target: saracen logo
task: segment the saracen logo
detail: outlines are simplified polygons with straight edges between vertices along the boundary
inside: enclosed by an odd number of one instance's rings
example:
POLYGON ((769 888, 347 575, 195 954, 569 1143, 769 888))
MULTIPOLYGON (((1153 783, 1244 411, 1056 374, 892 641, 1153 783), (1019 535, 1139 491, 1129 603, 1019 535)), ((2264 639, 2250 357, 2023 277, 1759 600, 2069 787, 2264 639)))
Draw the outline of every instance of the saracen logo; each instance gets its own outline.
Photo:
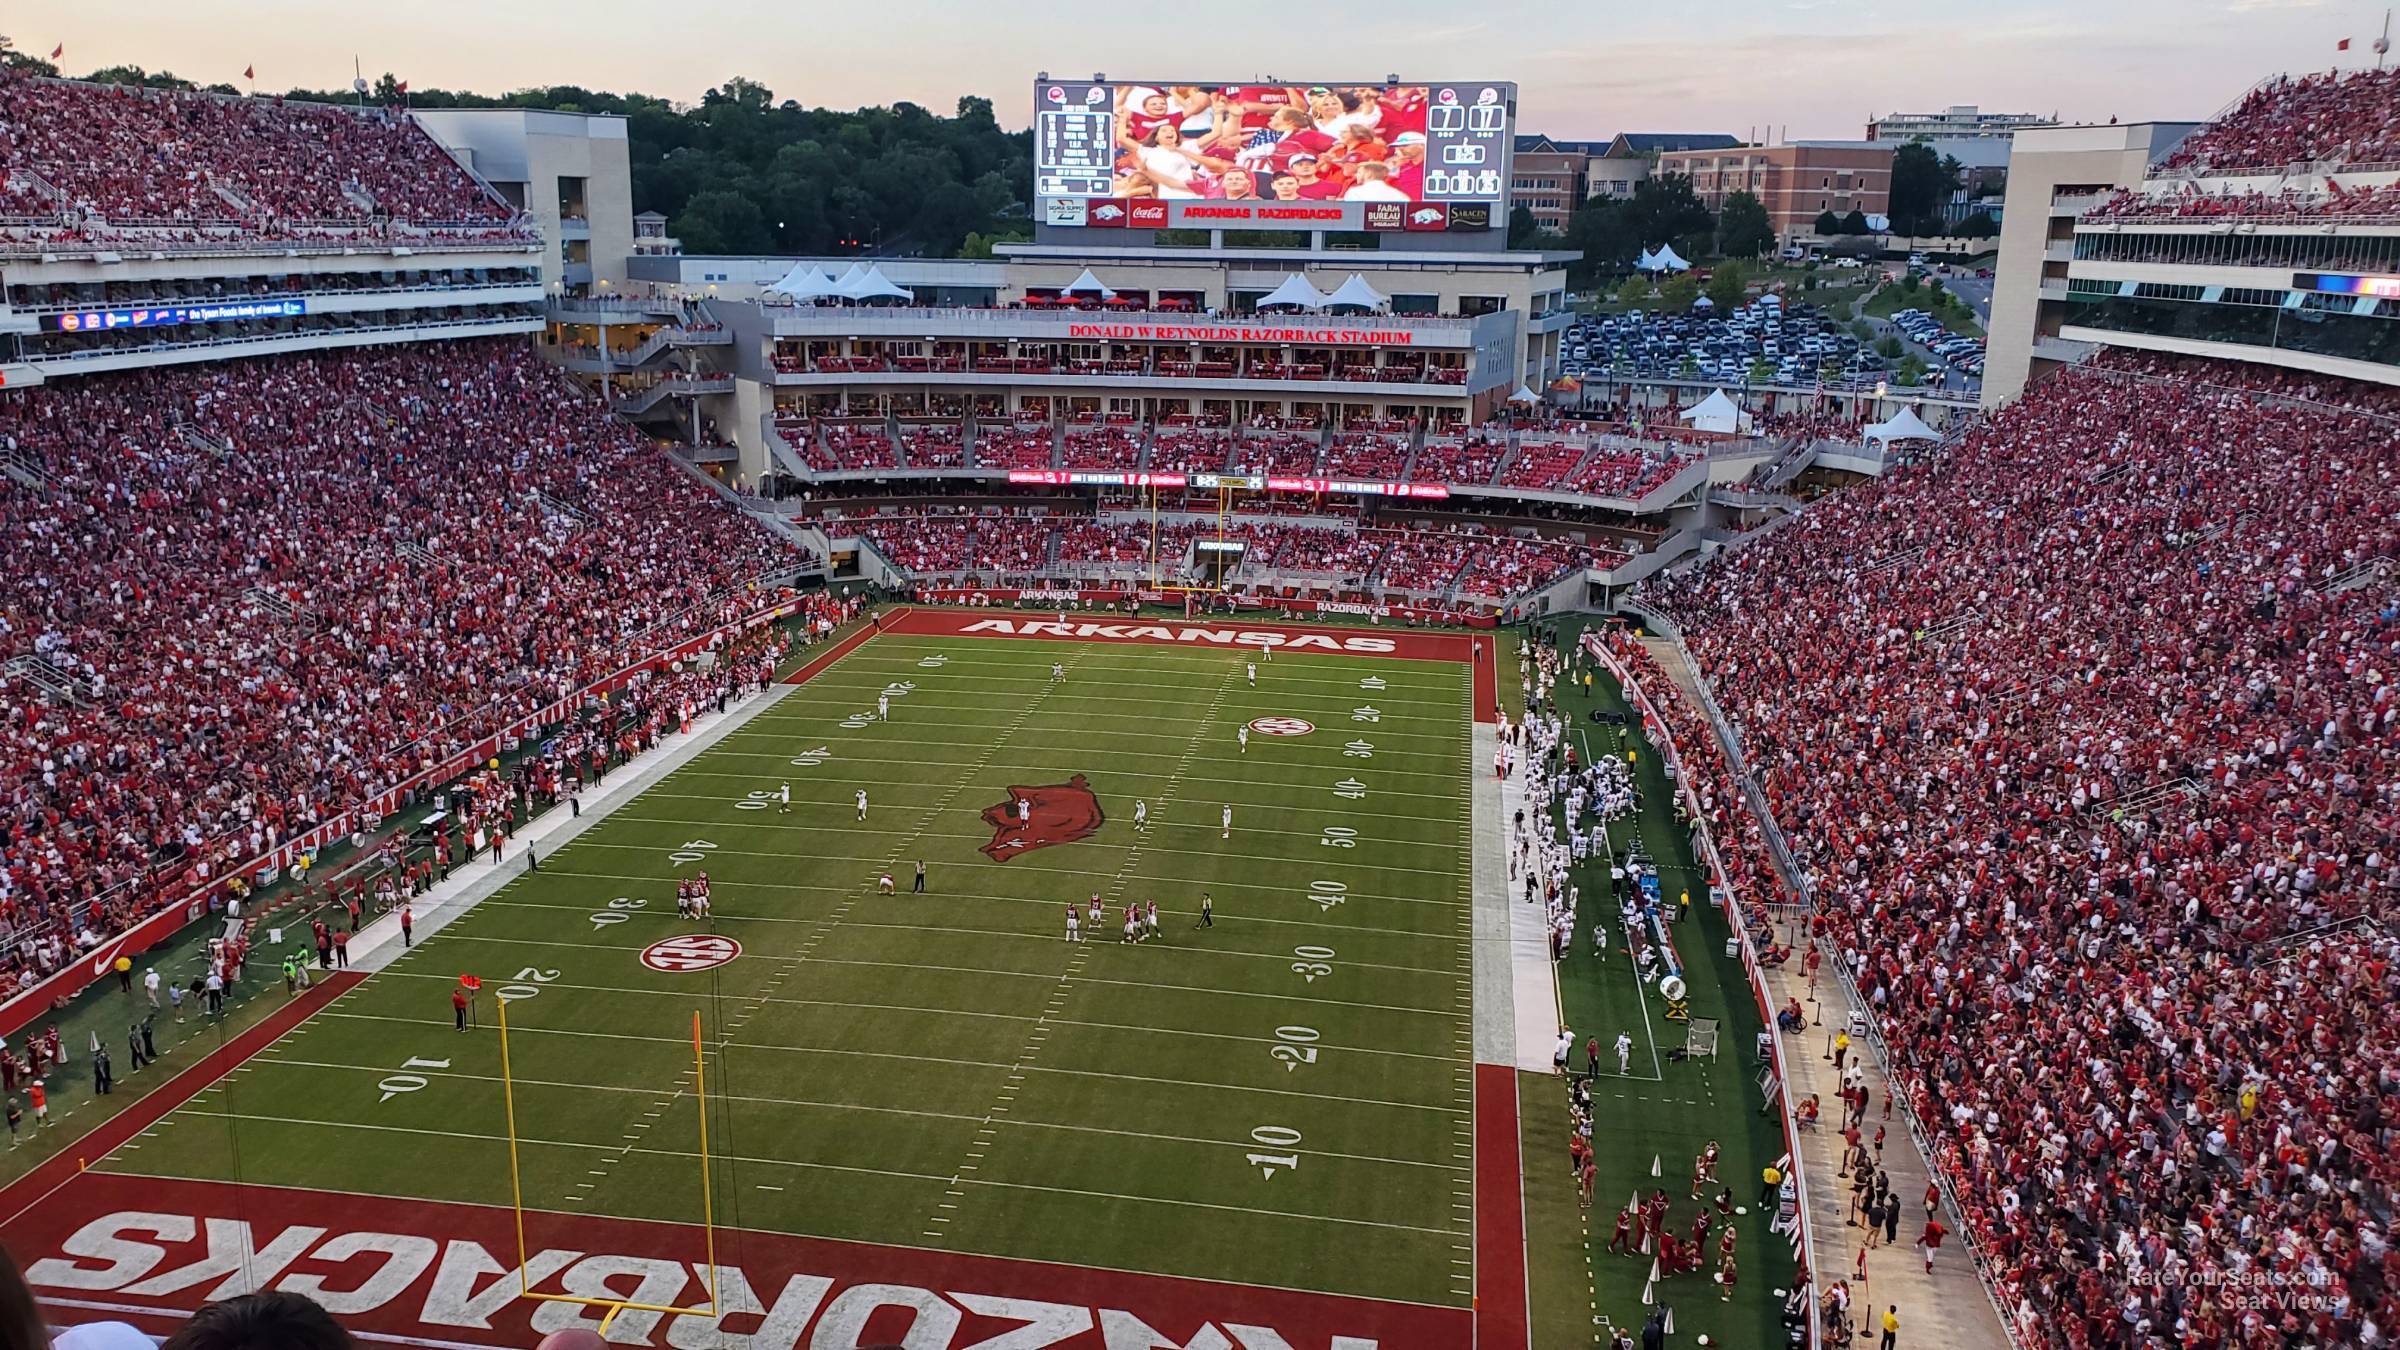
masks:
POLYGON ((1277 647, 1286 650, 1390 654, 1396 649, 1390 638, 1307 633, 1295 634, 1269 630, 1191 626, 1183 625, 1000 619, 980 619, 961 628, 962 635, 1041 636, 1094 640, 1261 647, 1277 647))
POLYGON ((1085 776, 1078 773, 1066 783, 1041 786, 1009 786, 1007 799, 983 810, 982 819, 994 827, 994 838, 979 850, 995 860, 1003 862, 1036 849, 1078 841, 1096 832, 1105 821, 1105 815, 1085 776))

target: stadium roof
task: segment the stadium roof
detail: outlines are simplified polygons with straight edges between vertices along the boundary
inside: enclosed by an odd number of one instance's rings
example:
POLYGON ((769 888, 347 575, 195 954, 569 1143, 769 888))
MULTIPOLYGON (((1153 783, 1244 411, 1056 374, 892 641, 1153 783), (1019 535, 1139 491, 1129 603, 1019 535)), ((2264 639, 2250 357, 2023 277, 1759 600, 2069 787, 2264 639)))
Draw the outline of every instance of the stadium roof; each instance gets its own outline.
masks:
POLYGON ((1593 155, 1605 154, 1612 142, 1610 138, 1591 140, 1574 140, 1554 138, 1538 134, 1521 134, 1515 137, 1514 149, 1516 153, 1579 153, 1593 155))
POLYGON ((1607 156, 1613 158, 1643 156, 1672 151, 1724 149, 1737 148, 1743 144, 1739 137, 1723 133, 1619 133, 1609 144, 1607 156))

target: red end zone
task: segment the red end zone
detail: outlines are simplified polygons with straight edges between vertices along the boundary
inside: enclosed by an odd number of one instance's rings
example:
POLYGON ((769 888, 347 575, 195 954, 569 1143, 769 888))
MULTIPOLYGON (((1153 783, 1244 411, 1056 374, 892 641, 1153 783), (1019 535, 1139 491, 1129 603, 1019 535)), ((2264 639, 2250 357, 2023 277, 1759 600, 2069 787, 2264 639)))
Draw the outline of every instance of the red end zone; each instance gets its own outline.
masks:
POLYGON ((850 634, 782 682, 801 685, 879 633, 943 637, 1003 637, 1219 648, 1227 650, 1266 649, 1471 663, 1475 721, 1494 722, 1499 718, 1496 644, 1491 634, 1437 633, 1230 621, 1140 620, 1046 616, 1038 611, 1002 611, 905 607, 882 616, 877 624, 850 634))
MULTIPOLYGON (((355 1333, 404 1343, 525 1349, 552 1330, 599 1324, 599 1308, 519 1298, 512 1213, 505 1208, 405 1201, 305 1190, 87 1173, 9 1225, 8 1246, 56 1324, 124 1318, 160 1332, 203 1302, 266 1287, 296 1291, 328 1307, 355 1333)), ((918 1350, 1053 1346, 1084 1350, 1457 1350, 1471 1339, 1469 1311, 769 1234, 718 1232, 720 1320, 630 1310, 615 1319, 608 1339, 632 1346, 741 1346, 748 1350, 899 1344, 918 1350)), ((703 1231, 683 1224, 529 1213, 527 1270, 536 1292, 699 1307, 709 1300, 703 1231)))

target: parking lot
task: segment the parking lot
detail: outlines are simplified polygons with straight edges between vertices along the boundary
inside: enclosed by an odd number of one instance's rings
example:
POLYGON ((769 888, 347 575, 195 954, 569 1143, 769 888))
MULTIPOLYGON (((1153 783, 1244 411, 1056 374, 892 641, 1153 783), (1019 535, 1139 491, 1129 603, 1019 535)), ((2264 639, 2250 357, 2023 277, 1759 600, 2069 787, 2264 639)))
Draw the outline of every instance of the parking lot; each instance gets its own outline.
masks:
POLYGON ((1929 354, 1928 368, 1936 372, 1946 369, 1968 379, 1979 381, 1983 371, 1985 346, 1981 340, 1952 332, 1926 311, 1906 308, 1891 315, 1891 325, 1929 354))
POLYGON ((1727 314, 1718 314, 1703 301, 1687 314, 1642 311, 1580 319, 1562 337, 1562 371, 1569 376, 1672 379, 1693 378, 1783 384, 1873 384, 1888 377, 1890 363, 1849 331, 1847 325, 1805 301, 1788 301, 1771 292, 1727 314))

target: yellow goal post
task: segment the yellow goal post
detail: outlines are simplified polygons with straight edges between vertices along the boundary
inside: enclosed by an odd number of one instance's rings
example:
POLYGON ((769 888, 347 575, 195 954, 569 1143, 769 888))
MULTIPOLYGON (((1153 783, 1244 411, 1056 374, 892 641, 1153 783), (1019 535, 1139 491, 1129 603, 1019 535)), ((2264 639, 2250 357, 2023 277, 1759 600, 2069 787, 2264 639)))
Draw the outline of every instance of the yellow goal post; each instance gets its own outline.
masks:
POLYGON ((514 1110, 514 1084, 509 1045, 507 1000, 499 1000, 498 1017, 503 1094, 507 1126, 512 1211, 517 1247, 518 1296, 529 1301, 566 1303, 607 1309, 597 1329, 604 1336, 617 1316, 627 1310, 718 1319, 722 1314, 713 1207, 712 1169, 709 1152, 704 1040, 700 1013, 695 1009, 691 1021, 695 1099, 699 1110, 698 1140, 700 1183, 707 1271, 708 1302, 701 1306, 677 1306, 534 1290, 529 1282, 519 1138, 514 1110))

